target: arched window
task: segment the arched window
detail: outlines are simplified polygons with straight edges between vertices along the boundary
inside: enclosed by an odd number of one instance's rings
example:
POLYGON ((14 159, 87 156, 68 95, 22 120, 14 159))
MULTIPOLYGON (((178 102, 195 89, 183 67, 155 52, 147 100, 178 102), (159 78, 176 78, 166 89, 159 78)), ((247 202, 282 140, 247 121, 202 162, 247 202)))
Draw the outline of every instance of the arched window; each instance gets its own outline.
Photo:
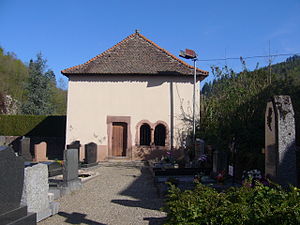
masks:
POLYGON ((155 127, 154 136, 154 142, 156 146, 165 146, 166 132, 166 128, 163 124, 159 124, 155 127))
POLYGON ((150 126, 148 124, 144 123, 140 128, 140 145, 149 146, 150 146, 151 138, 151 133, 150 126))

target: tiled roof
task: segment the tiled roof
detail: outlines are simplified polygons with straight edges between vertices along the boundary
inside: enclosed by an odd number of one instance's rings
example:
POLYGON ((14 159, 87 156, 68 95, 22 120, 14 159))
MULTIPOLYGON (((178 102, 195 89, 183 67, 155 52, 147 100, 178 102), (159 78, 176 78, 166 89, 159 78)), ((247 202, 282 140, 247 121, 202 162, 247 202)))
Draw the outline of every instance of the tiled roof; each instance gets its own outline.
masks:
MULTIPOLYGON (((92 75, 116 74, 139 75, 137 74, 154 75, 193 75, 194 67, 181 60, 156 44, 139 33, 134 33, 112 47, 83 64, 66 69, 60 72, 66 76, 78 74, 83 75, 89 74, 92 75)), ((197 75, 201 77, 201 80, 205 78, 208 74, 208 72, 197 68, 197 75)))

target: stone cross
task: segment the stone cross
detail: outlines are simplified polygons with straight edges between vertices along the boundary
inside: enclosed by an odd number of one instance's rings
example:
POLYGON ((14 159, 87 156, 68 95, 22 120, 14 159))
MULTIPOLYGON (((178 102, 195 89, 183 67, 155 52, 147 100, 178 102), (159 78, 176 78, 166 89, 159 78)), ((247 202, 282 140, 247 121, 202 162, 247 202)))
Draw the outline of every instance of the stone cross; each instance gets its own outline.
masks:
POLYGON ((275 182, 280 184, 284 186, 288 186, 290 184, 297 185, 296 158, 295 131, 295 122, 294 111, 292 105, 291 98, 288 96, 274 96, 267 104, 265 115, 265 176, 275 182))

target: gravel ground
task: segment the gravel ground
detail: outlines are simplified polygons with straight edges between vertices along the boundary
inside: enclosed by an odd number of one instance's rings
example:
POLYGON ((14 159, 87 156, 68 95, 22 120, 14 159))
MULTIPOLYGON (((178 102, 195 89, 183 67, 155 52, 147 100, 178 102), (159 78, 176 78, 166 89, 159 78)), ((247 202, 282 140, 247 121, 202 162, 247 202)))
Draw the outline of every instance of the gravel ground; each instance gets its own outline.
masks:
POLYGON ((83 184, 82 189, 74 192, 59 199, 60 207, 58 214, 38 223, 38 225, 73 224, 90 224, 101 225, 105 224, 114 225, 123 225, 148 224, 152 225, 157 224, 162 224, 166 213, 159 211, 162 204, 162 199, 158 198, 156 190, 151 176, 149 170, 140 163, 132 162, 119 162, 117 163, 103 163, 97 168, 93 170, 99 173, 99 176, 83 184))

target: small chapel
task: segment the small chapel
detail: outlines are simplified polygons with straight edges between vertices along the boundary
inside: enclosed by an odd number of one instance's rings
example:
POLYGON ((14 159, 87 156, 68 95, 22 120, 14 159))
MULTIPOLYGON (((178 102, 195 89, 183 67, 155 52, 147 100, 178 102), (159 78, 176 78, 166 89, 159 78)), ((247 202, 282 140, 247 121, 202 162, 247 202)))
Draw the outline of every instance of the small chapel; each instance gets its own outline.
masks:
MULTIPOLYGON (((79 140, 82 146, 92 142, 97 144, 97 161, 104 161, 116 159, 133 160, 146 160, 160 157, 170 150, 175 151, 180 149, 184 136, 190 128, 183 119, 192 113, 194 67, 181 60, 138 32, 137 31, 107 50, 82 64, 65 69, 60 72, 68 78, 68 92, 66 138, 66 145, 79 140)), ((196 103, 200 102, 200 82, 208 76, 208 72, 196 67, 196 103)), ((84 154, 79 157, 84 158, 84 154)))

